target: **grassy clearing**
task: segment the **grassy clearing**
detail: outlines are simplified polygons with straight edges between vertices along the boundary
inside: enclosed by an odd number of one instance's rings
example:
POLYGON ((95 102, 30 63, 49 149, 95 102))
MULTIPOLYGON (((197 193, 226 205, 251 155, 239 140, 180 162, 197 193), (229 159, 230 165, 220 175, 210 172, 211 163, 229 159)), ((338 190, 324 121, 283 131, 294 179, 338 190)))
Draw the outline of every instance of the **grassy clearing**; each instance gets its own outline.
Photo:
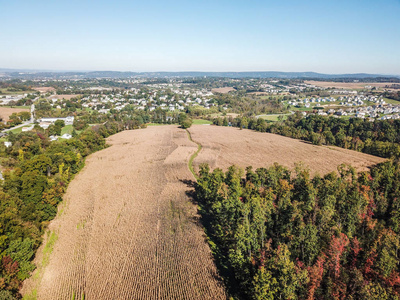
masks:
POLYGON ((36 300, 37 298, 37 289, 34 289, 30 294, 26 295, 21 299, 25 300, 36 300))
POLYGON ((61 131, 61 135, 68 133, 68 134, 72 134, 73 130, 73 125, 67 125, 63 127, 61 131))
POLYGON ((23 132, 22 131, 22 127, 17 127, 19 128, 16 128, 12 130, 8 131, 13 133, 16 134, 23 132))
MULTIPOLYGON (((33 278, 35 279, 36 283, 39 283, 39 281, 42 275, 44 270, 48 264, 49 262, 50 256, 53 251, 54 245, 58 238, 58 235, 54 232, 48 231, 47 234, 47 241, 43 249, 43 256, 41 264, 36 271, 33 278)), ((33 288, 31 292, 23 297, 23 300, 36 300, 37 298, 37 288, 33 288)))
POLYGON ((53 250, 54 245, 58 238, 58 235, 53 231, 52 233, 51 231, 47 241, 43 251, 42 267, 46 267, 48 264, 50 256, 53 250))
POLYGON ((400 104, 400 101, 394 100, 395 99, 384 98, 384 101, 389 104, 398 105, 400 104))
POLYGON ((23 91, 15 91, 17 92, 12 91, 8 91, 7 88, 3 88, 1 89, 0 87, 0 95, 21 95, 35 92, 37 92, 33 90, 23 91))
POLYGON ((196 125, 212 124, 212 122, 208 120, 200 119, 193 119, 193 124, 196 125))
POLYGON ((194 169, 193 165, 193 161, 197 156, 201 150, 202 149, 202 145, 201 144, 194 141, 193 140, 189 131, 187 130, 186 130, 189 140, 197 144, 198 146, 197 151, 191 155, 191 156, 188 163, 188 167, 191 172, 197 181, 199 178, 197 174, 194 169))
POLYGON ((279 118, 282 117, 282 121, 287 119, 290 114, 270 114, 268 115, 260 115, 256 117, 258 117, 265 120, 270 121, 276 122, 279 121, 279 118))
MULTIPOLYGON (((11 133, 17 134, 22 132, 22 128, 24 127, 20 127, 13 129, 7 132, 13 132, 11 133)), ((28 126, 23 126, 26 127, 30 127, 28 126)))

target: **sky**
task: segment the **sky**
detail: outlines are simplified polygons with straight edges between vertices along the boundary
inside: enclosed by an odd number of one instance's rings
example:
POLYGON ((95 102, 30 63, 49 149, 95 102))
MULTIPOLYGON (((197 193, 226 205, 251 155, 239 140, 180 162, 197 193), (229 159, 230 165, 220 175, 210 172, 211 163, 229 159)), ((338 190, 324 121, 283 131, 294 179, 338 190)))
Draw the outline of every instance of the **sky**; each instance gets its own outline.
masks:
POLYGON ((400 0, 283 0, 279 1, 259 0, 199 0, 195 1, 149 0, 80 1, 48 0, 0 0, 0 68, 55 70, 169 71, 286 71, 297 72, 310 71, 332 74, 357 73, 391 74, 400 75, 400 0))

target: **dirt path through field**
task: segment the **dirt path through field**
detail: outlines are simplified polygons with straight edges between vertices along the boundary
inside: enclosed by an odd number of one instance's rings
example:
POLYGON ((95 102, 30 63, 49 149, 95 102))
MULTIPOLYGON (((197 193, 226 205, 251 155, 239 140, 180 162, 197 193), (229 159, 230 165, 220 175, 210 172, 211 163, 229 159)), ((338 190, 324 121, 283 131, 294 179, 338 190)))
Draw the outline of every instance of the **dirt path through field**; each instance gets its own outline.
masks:
MULTIPOLYGON (((218 278, 214 263, 202 229, 198 224, 197 208, 191 202, 186 193, 190 189, 185 181, 194 179, 187 166, 190 155, 196 151, 197 145, 189 141, 185 131, 174 126, 159 126, 141 130, 127 131, 111 136, 108 141, 112 146, 90 156, 84 169, 71 183, 64 198, 65 207, 48 228, 58 235, 47 266, 42 271, 24 283, 23 294, 37 293, 37 299, 107 299, 226 299, 225 292, 218 278)), ((43 256, 39 255, 36 262, 41 265, 43 256)))
POLYGON ((299 140, 268 133, 264 133, 248 130, 241 130, 237 128, 216 126, 204 126, 200 125, 189 128, 193 141, 201 144, 203 148, 199 155, 194 159, 193 164, 196 172, 200 163, 208 163, 211 168, 221 168, 225 170, 233 164, 243 168, 251 165, 255 169, 259 167, 267 167, 276 162, 291 169, 295 169, 295 163, 303 162, 305 166, 308 166, 313 174, 318 173, 322 175, 332 171, 336 171, 338 166, 342 163, 350 164, 360 171, 365 170, 370 166, 384 161, 384 159, 378 157, 336 147, 316 146, 299 140))

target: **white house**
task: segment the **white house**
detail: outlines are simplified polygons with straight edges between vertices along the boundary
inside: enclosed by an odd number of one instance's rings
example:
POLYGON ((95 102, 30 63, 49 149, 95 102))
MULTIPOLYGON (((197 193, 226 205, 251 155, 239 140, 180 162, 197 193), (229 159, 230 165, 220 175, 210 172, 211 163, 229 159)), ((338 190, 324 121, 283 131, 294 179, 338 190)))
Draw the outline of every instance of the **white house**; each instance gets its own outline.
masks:
POLYGON ((40 122, 39 125, 41 128, 46 129, 48 128, 51 123, 45 122, 40 122))
POLYGON ((32 125, 33 126, 26 127, 22 127, 22 132, 25 132, 33 130, 34 126, 32 125))

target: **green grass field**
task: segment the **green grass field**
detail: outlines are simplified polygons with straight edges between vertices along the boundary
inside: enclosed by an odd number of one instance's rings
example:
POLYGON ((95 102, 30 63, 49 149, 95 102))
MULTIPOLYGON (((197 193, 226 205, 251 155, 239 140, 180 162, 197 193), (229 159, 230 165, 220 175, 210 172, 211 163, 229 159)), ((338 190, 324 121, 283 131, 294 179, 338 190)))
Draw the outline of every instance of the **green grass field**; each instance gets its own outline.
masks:
POLYGON ((268 114, 270 115, 266 114, 268 115, 259 115, 258 117, 265 120, 270 121, 276 122, 279 121, 279 117, 282 116, 282 120, 286 120, 287 118, 290 114, 268 114))
POLYGON ((27 127, 29 127, 33 124, 29 125, 28 125, 16 128, 9 131, 7 132, 13 132, 11 133, 17 134, 22 132, 22 128, 27 127))
POLYGON ((199 125, 212 124, 212 122, 208 120, 200 119, 193 119, 193 125, 199 125))
POLYGON ((37 92, 33 90, 25 91, 19 91, 15 92, 9 91, 5 88, 1 88, 3 89, 0 89, 0 96, 3 95, 13 95, 20 94, 20 95, 34 92, 37 92))
POLYGON ((73 125, 67 125, 63 127, 61 131, 61 135, 68 133, 68 134, 72 134, 73 129, 73 125))
POLYGON ((400 101, 394 100, 395 99, 384 98, 384 101, 389 104, 398 105, 400 104, 400 101))
POLYGON ((14 129, 7 132, 13 132, 11 133, 17 134, 22 132, 22 127, 21 127, 14 129))

